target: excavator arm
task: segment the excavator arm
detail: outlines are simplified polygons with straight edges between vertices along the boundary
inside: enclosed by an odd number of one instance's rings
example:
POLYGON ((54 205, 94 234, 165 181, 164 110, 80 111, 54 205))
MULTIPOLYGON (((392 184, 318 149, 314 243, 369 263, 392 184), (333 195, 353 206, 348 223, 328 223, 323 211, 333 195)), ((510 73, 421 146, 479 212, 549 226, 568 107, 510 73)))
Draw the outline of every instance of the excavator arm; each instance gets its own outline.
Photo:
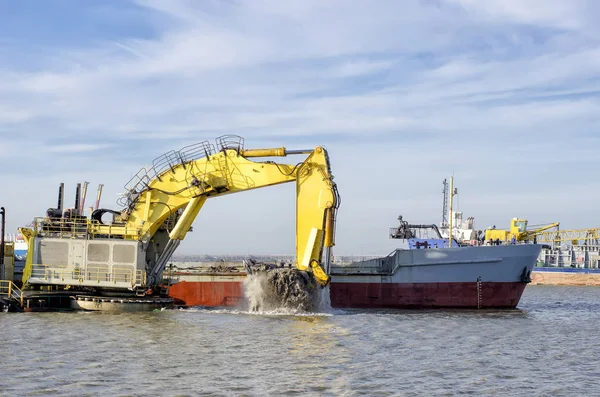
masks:
POLYGON ((334 244, 336 212, 340 203, 336 185, 333 180, 327 151, 321 147, 310 150, 289 150, 285 148, 261 149, 243 149, 243 138, 235 136, 226 136, 217 139, 218 152, 207 142, 187 147, 177 152, 170 152, 156 159, 151 167, 142 169, 130 182, 122 202, 125 208, 117 218, 116 223, 109 225, 98 224, 95 234, 123 233, 123 238, 144 241, 147 245, 147 285, 157 285, 167 262, 179 244, 185 237, 198 213, 209 198, 296 181, 296 268, 305 271, 311 271, 319 284, 326 286, 329 282, 330 249, 334 244), (305 160, 295 165, 279 163, 267 160, 253 162, 252 158, 284 157, 299 154, 308 154, 305 160))

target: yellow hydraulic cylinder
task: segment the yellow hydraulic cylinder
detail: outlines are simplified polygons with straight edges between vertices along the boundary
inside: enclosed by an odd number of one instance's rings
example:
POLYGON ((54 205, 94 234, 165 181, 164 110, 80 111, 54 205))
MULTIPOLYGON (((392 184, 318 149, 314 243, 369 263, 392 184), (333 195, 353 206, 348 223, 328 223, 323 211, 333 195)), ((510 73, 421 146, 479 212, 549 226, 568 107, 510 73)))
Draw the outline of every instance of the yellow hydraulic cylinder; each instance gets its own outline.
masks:
POLYGON ((335 245, 334 238, 334 212, 333 208, 327 208, 326 212, 325 235, 324 246, 331 247, 335 245))
POLYGON ((206 196, 200 196, 194 198, 190 200, 177 223, 169 235, 170 239, 174 240, 177 239, 182 241, 189 230, 194 220, 205 202, 207 198, 206 196))
POLYGON ((285 157, 287 154, 285 147, 280 148, 262 149, 253 149, 243 150, 241 154, 244 157, 250 158, 253 157, 285 157))
POLYGON ((287 150, 284 146, 279 148, 257 149, 250 149, 241 151, 241 155, 248 158, 253 157, 285 157, 289 155, 308 154, 314 151, 310 149, 292 150, 287 150))

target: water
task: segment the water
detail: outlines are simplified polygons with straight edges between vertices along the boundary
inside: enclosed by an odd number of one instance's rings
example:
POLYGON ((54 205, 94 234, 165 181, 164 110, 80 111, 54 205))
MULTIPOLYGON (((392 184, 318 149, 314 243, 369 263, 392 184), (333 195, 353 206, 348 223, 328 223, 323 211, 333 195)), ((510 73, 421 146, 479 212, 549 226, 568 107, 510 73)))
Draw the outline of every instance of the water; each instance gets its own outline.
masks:
POLYGON ((347 310, 315 315, 260 314, 232 310, 196 309, 123 314, 81 313, 0 313, 1 350, 0 395, 5 396, 232 396, 296 395, 335 396, 436 396, 469 395, 526 396, 579 396, 600 394, 599 340, 600 310, 600 288, 527 286, 518 311, 379 311, 347 310))

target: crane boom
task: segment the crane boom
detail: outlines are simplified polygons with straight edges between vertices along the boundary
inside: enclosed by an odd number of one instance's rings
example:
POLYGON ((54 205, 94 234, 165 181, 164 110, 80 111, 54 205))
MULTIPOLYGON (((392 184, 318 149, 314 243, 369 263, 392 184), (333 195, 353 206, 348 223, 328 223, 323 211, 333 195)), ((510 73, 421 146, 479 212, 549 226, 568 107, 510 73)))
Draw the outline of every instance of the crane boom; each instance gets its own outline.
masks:
POLYGON ((588 229, 559 230, 553 231, 545 231, 537 234, 537 241, 540 243, 551 243, 576 242, 573 244, 581 244, 585 241, 585 244, 594 244, 600 241, 600 228, 592 228, 588 229))
POLYGON ((537 225, 536 229, 527 230, 527 225, 528 221, 524 219, 516 218, 511 219, 510 230, 488 229, 485 232, 485 240, 498 240, 506 242, 514 237, 516 241, 527 241, 532 238, 538 236, 548 230, 554 228, 559 228, 560 223, 558 222, 542 225, 537 225))

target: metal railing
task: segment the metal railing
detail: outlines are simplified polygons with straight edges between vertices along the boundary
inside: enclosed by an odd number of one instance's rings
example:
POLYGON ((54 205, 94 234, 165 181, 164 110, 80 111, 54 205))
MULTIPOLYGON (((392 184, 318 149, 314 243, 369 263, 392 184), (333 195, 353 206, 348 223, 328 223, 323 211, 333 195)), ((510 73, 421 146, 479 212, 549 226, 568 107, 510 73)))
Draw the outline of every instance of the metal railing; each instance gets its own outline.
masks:
POLYGON ((22 307, 23 303, 23 293, 12 281, 8 280, 0 280, 0 297, 4 297, 10 300, 17 301, 22 307))
POLYGON ((224 150, 230 149, 232 150, 236 150, 239 155, 244 148, 244 140, 241 136, 235 135, 224 135, 217 138, 216 141, 217 147, 219 151, 224 150))
POLYGON ((154 178, 160 179, 161 174, 170 169, 172 172, 179 165, 202 158, 207 157, 215 153, 215 146, 207 141, 203 141, 198 143, 186 146, 176 152, 172 150, 154 159, 151 166, 140 169, 125 185, 125 194, 117 200, 117 203, 124 208, 130 208, 132 204, 136 201, 140 193, 146 189, 154 178))
POLYGON ((43 280, 52 284, 75 285, 100 285, 129 286, 133 287, 145 285, 145 272, 138 270, 118 268, 113 267, 110 271, 107 266, 89 266, 85 269, 66 269, 62 267, 42 264, 33 264, 30 279, 30 283, 35 283, 36 279, 43 280))
POLYGON ((124 225, 101 224, 99 221, 83 217, 71 218, 63 218, 35 217, 32 225, 35 235, 42 237, 64 238, 87 239, 92 239, 97 236, 101 236, 111 238, 123 238, 130 237, 139 233, 137 228, 128 228, 124 225))
POLYGON ((65 237, 72 238, 86 238, 88 236, 95 225, 101 225, 98 221, 88 219, 83 217, 79 218, 63 218, 35 217, 33 223, 33 228, 36 235, 44 237, 57 237, 61 238, 65 237))
POLYGON ((141 169, 125 184, 125 194, 117 200, 117 204, 123 208, 127 208, 131 209, 138 198, 140 193, 147 189, 151 181, 156 178, 161 181, 161 175, 168 170, 174 172, 176 167, 203 158, 209 157, 219 151, 230 149, 231 150, 236 150, 239 155, 244 150, 244 139, 237 135, 224 135, 215 139, 216 146, 206 141, 186 146, 176 152, 172 150, 154 159, 151 166, 148 166, 141 169))

